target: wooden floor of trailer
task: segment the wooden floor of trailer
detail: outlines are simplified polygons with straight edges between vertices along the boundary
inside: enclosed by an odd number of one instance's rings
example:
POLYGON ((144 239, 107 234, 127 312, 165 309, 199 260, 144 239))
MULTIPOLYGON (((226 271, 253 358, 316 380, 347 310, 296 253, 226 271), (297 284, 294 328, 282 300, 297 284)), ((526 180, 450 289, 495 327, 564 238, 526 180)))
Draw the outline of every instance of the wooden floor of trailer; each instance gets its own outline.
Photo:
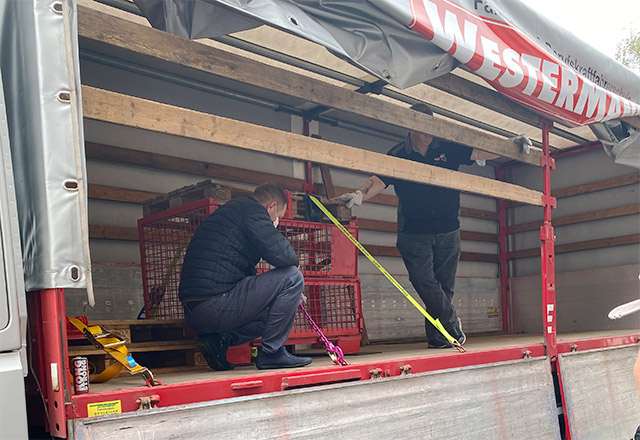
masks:
MULTIPOLYGON (((214 371, 208 368, 196 367, 181 371, 161 370, 154 372, 155 377, 166 385, 196 382, 206 380, 240 377, 256 376, 281 371, 311 371, 315 369, 325 369, 332 366, 332 362, 324 352, 317 350, 299 350, 296 354, 310 356, 314 361, 308 366, 296 369, 264 370, 259 370, 253 365, 236 366, 233 371, 214 371)), ((456 349, 428 349, 425 342, 402 343, 376 343, 361 347, 361 353, 354 355, 346 355, 345 358, 350 365, 372 364, 397 359, 403 359, 433 357, 456 354, 456 349)), ((497 350, 515 347, 524 347, 544 344, 544 337, 539 334, 500 334, 470 335, 464 347, 469 353, 491 350, 497 350)), ((634 334, 636 343, 640 334, 640 329, 625 330, 590 332, 583 332, 558 335, 558 343, 617 337, 634 334)), ((90 388, 91 393, 110 392, 143 386, 144 380, 138 376, 122 376, 105 383, 91 383, 90 388)))

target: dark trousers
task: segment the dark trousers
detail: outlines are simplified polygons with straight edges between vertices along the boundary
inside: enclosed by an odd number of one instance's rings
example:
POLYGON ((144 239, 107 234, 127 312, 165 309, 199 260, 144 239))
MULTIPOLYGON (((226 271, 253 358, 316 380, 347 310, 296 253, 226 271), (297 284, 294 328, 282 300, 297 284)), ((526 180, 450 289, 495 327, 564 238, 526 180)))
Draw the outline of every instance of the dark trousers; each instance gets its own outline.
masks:
MULTIPOLYGON (((415 234, 399 232, 397 239, 397 247, 400 252, 410 277, 410 281, 424 303, 427 311, 434 319, 438 318, 448 331, 457 320, 457 315, 452 300, 454 293, 455 278, 460 252, 460 234, 459 229, 451 232, 439 234, 415 234)), ((425 326, 428 339, 432 341, 440 335, 439 331, 425 319, 425 326)))
POLYGON ((221 295, 213 297, 193 307, 189 305, 185 305, 185 319, 198 335, 214 333, 224 333, 230 340, 232 345, 240 345, 262 336, 262 350, 268 353, 276 352, 285 342, 292 327, 304 284, 303 275, 295 266, 272 270, 260 275, 247 277, 236 284, 232 289, 221 295))

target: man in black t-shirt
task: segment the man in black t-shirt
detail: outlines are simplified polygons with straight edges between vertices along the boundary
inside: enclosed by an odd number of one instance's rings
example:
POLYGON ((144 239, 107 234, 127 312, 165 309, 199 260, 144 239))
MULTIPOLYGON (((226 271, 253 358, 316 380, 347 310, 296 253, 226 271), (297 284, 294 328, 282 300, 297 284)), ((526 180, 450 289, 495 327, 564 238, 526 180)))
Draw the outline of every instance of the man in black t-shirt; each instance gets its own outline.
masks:
MULTIPOLYGON (((347 202, 347 207, 357 206, 378 194, 392 184, 398 197, 398 228, 397 245, 409 274, 411 283, 423 301, 428 312, 440 321, 450 334, 462 345, 466 338, 452 302, 455 278, 460 251, 459 213, 460 209, 460 191, 392 178, 371 176, 358 191, 342 195, 338 199, 347 202)), ((474 161, 481 162, 498 156, 453 143, 444 141, 419 132, 410 132, 406 139, 389 150, 388 155, 430 165, 457 171, 460 165, 471 165, 474 161)), ((429 348, 443 348, 452 346, 430 322, 425 319, 425 325, 429 348)), ((425 104, 415 104, 411 109, 432 115, 431 111, 425 104)))

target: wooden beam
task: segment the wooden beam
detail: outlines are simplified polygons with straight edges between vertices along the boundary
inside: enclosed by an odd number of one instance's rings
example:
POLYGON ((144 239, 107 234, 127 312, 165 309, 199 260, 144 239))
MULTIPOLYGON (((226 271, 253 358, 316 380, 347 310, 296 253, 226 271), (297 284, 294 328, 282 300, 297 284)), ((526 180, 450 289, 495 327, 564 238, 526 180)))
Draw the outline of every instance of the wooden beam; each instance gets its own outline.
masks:
MULTIPOLYGON (((451 73, 432 79, 425 83, 430 86, 502 114, 536 127, 541 127, 541 117, 536 113, 526 108, 507 98, 498 92, 451 73)), ((580 145, 591 141, 568 131, 553 126, 551 133, 570 140, 580 145)))
MULTIPOLYGON (((640 234, 631 234, 626 236, 610 237, 601 239, 586 241, 565 244, 555 246, 555 252, 556 254, 595 249, 640 243, 640 234)), ((534 249, 530 249, 514 251, 510 253, 512 259, 517 259, 531 257, 540 257, 540 248, 536 248, 534 249)))
POLYGON ((294 178, 240 168, 220 165, 212 163, 180 158, 175 156, 171 156, 94 143, 86 142, 85 147, 86 158, 107 161, 184 173, 259 185, 266 182, 278 183, 286 189, 298 192, 302 190, 303 180, 294 178))
POLYGON ((138 229, 134 227, 111 226, 95 225, 89 225, 89 239, 96 239, 121 240, 126 241, 138 241, 138 229))
MULTIPOLYGON (((476 262, 499 263, 499 255, 491 254, 468 252, 461 252, 460 261, 472 261, 476 262)), ((370 245, 364 244, 365 248, 375 257, 400 257, 400 254, 396 247, 388 246, 370 245)))
MULTIPOLYGON (((287 189, 297 192, 302 191, 303 180, 283 176, 205 162, 152 153, 88 142, 84 144, 86 157, 90 159, 120 163, 199 175, 238 182, 258 184, 266 182, 275 182, 287 189)), ((473 218, 496 220, 496 212, 461 207, 461 216, 473 218)), ((398 201, 396 195, 380 194, 367 202, 393 206, 397 206, 398 201)), ((124 195, 121 200, 115 195, 120 191, 129 191, 121 188, 112 188, 115 190, 110 193, 113 201, 134 202, 124 195)), ((337 195, 354 191, 355 189, 343 187, 335 187, 337 195)), ((101 198, 97 190, 95 198, 101 198)))
MULTIPOLYGON (((395 233, 397 230, 397 222, 374 220, 361 218, 357 218, 357 226, 362 230, 369 230, 381 232, 391 232, 395 233)), ((498 238, 497 234, 493 234, 470 231, 460 231, 462 240, 471 241, 476 241, 498 243, 498 238)))
MULTIPOLYGON (((559 198, 567 197, 589 193, 640 183, 640 173, 635 172, 630 174, 578 185, 552 190, 552 196, 559 198)), ((524 204, 510 201, 509 208, 515 208, 524 204)))
POLYGON ((140 204, 147 200, 152 199, 160 195, 160 193, 137 190, 94 184, 88 184, 88 197, 94 199, 106 200, 140 204))
POLYGON ((322 176, 325 192, 328 198, 333 198, 337 196, 335 188, 333 184, 330 167, 325 164, 319 164, 322 176))
POLYGON ((178 68, 183 74, 194 75, 206 81, 208 75, 220 78, 233 88, 233 82, 244 84, 331 108, 411 130, 423 132, 434 136, 537 166, 540 165, 541 150, 535 148, 527 155, 520 152, 519 146, 504 138, 473 128, 411 110, 402 106, 340 87, 303 75, 179 37, 84 7, 78 6, 78 31, 80 46, 107 53, 117 52, 119 57, 139 63, 157 65, 161 68, 178 68))
POLYGON ((636 172, 630 174, 602 180, 574 186, 552 190, 552 196, 559 198, 573 196, 588 193, 595 192, 607 189, 639 183, 640 181, 640 173, 636 172))
POLYGON ((225 145, 296 159, 321 163, 350 170, 398 178, 413 182, 433 185, 535 205, 542 206, 542 193, 508 183, 397 158, 374 152, 239 121, 90 87, 82 86, 84 118, 225 145))
MULTIPOLYGON (((633 204, 624 206, 613 208, 589 212, 577 214, 554 218, 551 223, 555 226, 559 226, 579 223, 634 214, 640 214, 640 204, 633 204)), ((536 221, 512 226, 509 227, 508 232, 510 234, 539 229, 543 222, 543 220, 536 221)))
POLYGON ((638 130, 640 130, 640 116, 635 116, 633 117, 629 117, 621 118, 621 120, 628 124, 630 126, 638 130))
MULTIPOLYGON (((90 225, 89 230, 91 239, 117 240, 130 241, 138 241, 138 230, 134 227, 90 225)), ((462 261, 472 261, 496 263, 500 260, 497 255, 480 253, 462 252, 460 259, 462 261)), ((399 251, 395 247, 387 246, 369 245, 365 244, 365 246, 373 256, 383 256, 400 257, 399 251)))
MULTIPOLYGON (((89 198, 94 199, 114 201, 128 203, 140 204, 147 200, 155 198, 162 193, 157 193, 124 188, 93 184, 89 184, 89 198)), ((396 232, 397 226, 396 222, 374 220, 358 217, 358 227, 363 230, 369 230, 381 232, 396 232)), ((490 242, 494 243, 498 241, 498 235, 494 234, 471 231, 461 231, 461 239, 468 241, 490 242)), ((481 211, 477 218, 486 218, 488 214, 493 214, 487 211, 481 211)), ((107 150, 114 147, 104 146, 107 150)), ((98 144, 91 144, 95 146, 98 144)))
POLYGON ((471 81, 451 73, 430 80, 424 83, 430 86, 497 112, 514 118, 531 125, 536 126, 540 126, 540 116, 528 109, 510 100, 503 95, 495 91, 482 86, 471 81))

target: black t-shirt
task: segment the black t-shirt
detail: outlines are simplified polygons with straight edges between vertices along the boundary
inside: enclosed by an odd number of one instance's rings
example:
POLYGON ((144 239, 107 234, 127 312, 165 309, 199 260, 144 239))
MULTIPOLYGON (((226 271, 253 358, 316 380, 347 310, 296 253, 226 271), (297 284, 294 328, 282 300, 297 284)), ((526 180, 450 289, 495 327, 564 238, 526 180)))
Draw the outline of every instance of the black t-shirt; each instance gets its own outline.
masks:
MULTIPOLYGON (((411 182, 388 177, 380 177, 387 186, 393 185, 399 200, 398 211, 398 231, 420 234, 435 234, 449 232, 459 229, 460 192, 456 190, 411 182)), ((409 135, 406 140, 398 144, 389 150, 388 155, 439 167, 457 171, 460 165, 470 165, 474 162, 470 158, 473 149, 461 145, 436 139, 430 144, 427 154, 423 156, 412 149, 409 135)))

